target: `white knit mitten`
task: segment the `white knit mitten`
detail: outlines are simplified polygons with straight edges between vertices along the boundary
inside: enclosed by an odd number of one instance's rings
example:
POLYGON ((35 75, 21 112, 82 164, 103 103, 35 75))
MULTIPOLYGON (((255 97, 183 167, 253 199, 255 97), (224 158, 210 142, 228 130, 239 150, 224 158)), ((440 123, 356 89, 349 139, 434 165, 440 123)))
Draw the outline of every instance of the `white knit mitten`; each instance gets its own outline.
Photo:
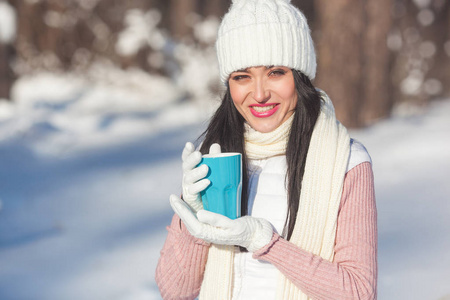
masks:
MULTIPOLYGON (((208 166, 204 165, 197 167, 203 157, 199 151, 195 151, 195 147, 192 143, 188 142, 185 146, 182 153, 182 168, 183 172, 182 189, 183 200, 196 212, 204 208, 203 207, 200 197, 200 192, 207 188, 210 183, 209 179, 203 179, 208 174, 208 166)), ((221 153, 221 149, 219 144, 213 144, 210 148, 210 154, 214 154, 221 153)))
POLYGON ((254 252, 260 249, 269 243, 273 235, 273 229, 271 225, 267 220, 248 216, 241 217, 234 220, 219 214, 203 210, 198 211, 197 218, 190 208, 177 196, 171 194, 170 202, 173 209, 183 222, 188 230, 194 237, 202 239, 207 242, 224 245, 236 245, 244 247, 250 252, 254 252))

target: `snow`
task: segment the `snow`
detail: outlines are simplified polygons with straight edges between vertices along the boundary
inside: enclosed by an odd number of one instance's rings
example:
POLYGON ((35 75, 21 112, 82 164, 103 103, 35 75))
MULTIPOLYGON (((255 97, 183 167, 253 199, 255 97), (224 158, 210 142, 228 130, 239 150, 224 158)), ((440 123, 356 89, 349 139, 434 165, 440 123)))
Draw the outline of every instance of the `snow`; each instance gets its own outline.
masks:
POLYGON ((435 18, 435 16, 432 10, 430 9, 423 9, 418 13, 417 18, 420 24, 425 27, 430 25, 434 22, 435 18))
POLYGON ((379 299, 439 299, 445 295, 450 296, 450 287, 447 282, 450 277, 450 257, 448 253, 450 246, 450 220, 447 216, 450 212, 450 187, 447 182, 450 175, 450 139, 448 139, 450 104, 448 100, 431 104, 424 115, 414 115, 391 119, 359 132, 354 132, 353 135, 362 140, 372 155, 376 185, 379 228, 379 299))
POLYGON ((388 34, 386 42, 389 49, 393 51, 398 51, 402 48, 403 42, 400 32, 397 30, 393 30, 388 34))
MULTIPOLYGON (((177 78, 178 85, 182 86, 194 101, 205 101, 202 99, 209 99, 212 97, 209 92, 213 86, 217 86, 219 80, 219 76, 215 47, 208 47, 204 49, 191 45, 187 45, 179 44, 175 50, 175 56, 181 66, 181 71, 177 78)), ((225 88, 222 84, 219 88, 225 88)))
POLYGON ((205 20, 198 22, 195 23, 193 27, 193 32, 195 37, 200 41, 206 44, 208 44, 212 45, 216 41, 218 29, 220 25, 220 21, 217 17, 213 16, 208 16, 205 20))
POLYGON ((2 1, 0 3, 0 43, 4 43, 6 44, 11 43, 15 39, 16 33, 16 13, 13 7, 6 2, 2 1))
MULTIPOLYGON (((13 103, 0 102, 0 234, 0 299, 161 299, 153 275, 172 213, 168 201, 169 193, 180 193, 181 168, 180 155, 185 141, 194 141, 202 131, 214 105, 208 106, 203 102, 184 100, 176 85, 162 78, 133 71, 114 71, 99 68, 98 73, 93 72, 88 79, 71 74, 41 74, 21 78, 14 87, 13 103)), ((400 114, 365 129, 351 131, 351 135, 365 144, 372 157, 376 183, 379 229, 379 299, 439 299, 450 294, 448 282, 450 275, 450 217, 450 187, 447 182, 450 175, 450 117, 450 99, 435 102, 413 113, 400 114)))
POLYGON ((125 25, 125 29, 119 33, 118 39, 116 45, 116 51, 123 56, 131 56, 136 54, 143 46, 148 45, 155 50, 160 50, 165 46, 166 41, 161 31, 156 28, 161 19, 161 15, 159 11, 155 10, 150 10, 145 13, 137 9, 131 9, 126 12, 124 20, 125 25))
POLYGON ((414 69, 409 72, 408 76, 401 81, 400 85, 400 89, 404 95, 418 95, 423 84, 424 76, 423 72, 417 69, 414 69))
POLYGON ((419 9, 420 8, 424 8, 430 6, 432 0, 413 0, 413 1, 419 9))
POLYGON ((144 135, 154 131, 158 131, 161 127, 171 128, 172 124, 164 122, 171 118, 179 120, 177 125, 193 123, 203 111, 187 107, 185 111, 192 113, 188 114, 176 108, 185 106, 185 103, 179 103, 177 107, 169 105, 180 101, 181 93, 167 78, 149 75, 139 70, 117 71, 110 70, 100 71, 94 66, 89 79, 73 74, 61 74, 43 73, 36 76, 21 77, 15 84, 12 91, 15 106, 7 104, 0 105, 0 120, 4 121, 0 129, 0 141, 21 135, 26 135, 28 145, 35 152, 74 152, 79 150, 118 144, 129 138, 134 139, 139 135, 144 135), (95 78, 96 85, 89 83, 95 78))

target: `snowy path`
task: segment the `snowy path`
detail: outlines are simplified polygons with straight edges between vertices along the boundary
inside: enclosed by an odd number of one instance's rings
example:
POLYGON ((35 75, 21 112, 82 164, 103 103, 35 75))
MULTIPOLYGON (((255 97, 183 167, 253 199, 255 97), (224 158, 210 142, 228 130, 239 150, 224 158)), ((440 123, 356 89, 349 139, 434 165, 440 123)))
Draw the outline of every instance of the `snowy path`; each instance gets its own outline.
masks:
MULTIPOLYGON (((120 146, 99 148, 67 157, 37 156, 19 137, 0 141, 0 197, 2 205, 0 212, 0 299, 134 299, 161 299, 154 281, 154 271, 171 214, 168 199, 169 193, 179 193, 179 182, 181 177, 179 155, 185 141, 194 139, 202 129, 200 125, 174 127, 168 131, 151 134, 134 142, 130 141, 120 146)), ((440 299, 445 296, 450 297, 450 254, 450 187, 447 182, 450 177, 450 101, 433 104, 425 115, 388 120, 366 129, 351 134, 365 144, 372 156, 375 171, 379 222, 379 299, 440 299)))
POLYGON ((432 104, 426 115, 406 118, 397 118, 386 121, 360 132, 355 132, 354 136, 360 137, 373 157, 376 186, 379 229, 379 299, 445 299, 450 299, 450 187, 449 183, 450 173, 450 101, 432 104))
POLYGON ((39 159, 19 145, 12 143, 0 145, 1 164, 0 173, 0 195, 4 202, 0 217, 0 299, 160 299, 153 277, 158 255, 166 234, 165 227, 170 220, 171 212, 168 202, 169 192, 179 193, 176 183, 180 182, 179 155, 186 139, 193 139, 199 132, 199 126, 190 126, 150 137, 145 140, 68 159, 39 159))

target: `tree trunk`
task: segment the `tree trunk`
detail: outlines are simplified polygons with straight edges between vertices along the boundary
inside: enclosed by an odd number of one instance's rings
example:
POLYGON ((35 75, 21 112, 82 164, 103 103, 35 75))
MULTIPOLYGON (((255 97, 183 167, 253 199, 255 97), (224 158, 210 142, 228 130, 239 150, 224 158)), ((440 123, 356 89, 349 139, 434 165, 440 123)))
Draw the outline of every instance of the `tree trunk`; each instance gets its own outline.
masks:
POLYGON ((355 127, 359 125, 358 113, 361 100, 362 92, 361 81, 363 52, 361 40, 364 32, 364 1, 337 0, 331 1, 323 0, 315 0, 315 10, 317 14, 317 26, 319 31, 317 43, 318 65, 316 86, 324 90, 330 97, 334 103, 338 119, 345 125, 351 127, 355 127))
POLYGON ((221 17, 226 13, 228 9, 231 4, 231 0, 201 0, 199 3, 200 7, 200 11, 201 13, 204 17, 211 16, 221 17))
POLYGON ((362 86, 363 89, 360 101, 359 112, 359 125, 367 125, 381 118, 384 118, 389 115, 393 106, 391 83, 389 75, 390 71, 391 53, 387 46, 387 37, 391 28, 391 18, 390 12, 392 5, 392 0, 368 0, 366 6, 366 26, 362 41, 363 41, 363 51, 362 86))
MULTIPOLYGON (((12 69, 12 62, 14 58, 15 53, 13 45, 15 39, 14 35, 6 38, 8 40, 0 40, 0 99, 10 99, 10 91, 15 79, 14 73, 12 69)), ((10 1, 6 1, 7 7, 13 9, 14 5, 10 1)), ((9 21, 17 23, 17 11, 15 16, 9 21)))
POLYGON ((450 49, 449 39, 450 35, 450 5, 449 1, 435 0, 418 2, 403 0, 396 0, 396 10, 394 22, 395 30, 401 42, 394 59, 394 65, 392 71, 393 86, 401 87, 394 90, 394 99, 397 104, 407 103, 416 106, 425 106, 432 99, 450 95, 450 49), (447 42, 447 52, 445 47, 447 42))
POLYGON ((171 13, 170 18, 170 28, 172 35, 175 39, 180 39, 190 35, 192 31, 191 25, 189 21, 190 14, 196 11, 197 5, 197 0, 170 0, 170 9, 171 13))
POLYGON ((0 99, 10 99, 10 91, 15 78, 14 74, 11 68, 11 61, 13 58, 13 48, 11 45, 5 44, 0 43, 0 99))
MULTIPOLYGON (((445 1, 442 6, 434 7, 435 19, 432 25, 427 28, 426 35, 426 40, 432 42, 436 47, 436 52, 430 64, 430 69, 427 77, 432 80, 425 84, 425 91, 432 97, 442 97, 440 96, 449 97, 450 95, 450 1, 445 1)), ((433 1, 436 3, 440 1, 433 1)))

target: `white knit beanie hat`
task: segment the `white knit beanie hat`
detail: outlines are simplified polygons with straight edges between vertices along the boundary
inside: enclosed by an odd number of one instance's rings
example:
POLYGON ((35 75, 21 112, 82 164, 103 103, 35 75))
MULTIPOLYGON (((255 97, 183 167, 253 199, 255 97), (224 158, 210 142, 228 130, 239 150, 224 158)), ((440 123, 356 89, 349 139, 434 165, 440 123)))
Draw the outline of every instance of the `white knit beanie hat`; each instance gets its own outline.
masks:
POLYGON ((316 71, 316 55, 307 20, 300 10, 292 5, 289 0, 233 0, 230 9, 223 19, 219 29, 216 47, 219 64, 221 80, 226 83, 232 72, 254 66, 284 66, 301 71, 311 79, 314 79, 316 71))

